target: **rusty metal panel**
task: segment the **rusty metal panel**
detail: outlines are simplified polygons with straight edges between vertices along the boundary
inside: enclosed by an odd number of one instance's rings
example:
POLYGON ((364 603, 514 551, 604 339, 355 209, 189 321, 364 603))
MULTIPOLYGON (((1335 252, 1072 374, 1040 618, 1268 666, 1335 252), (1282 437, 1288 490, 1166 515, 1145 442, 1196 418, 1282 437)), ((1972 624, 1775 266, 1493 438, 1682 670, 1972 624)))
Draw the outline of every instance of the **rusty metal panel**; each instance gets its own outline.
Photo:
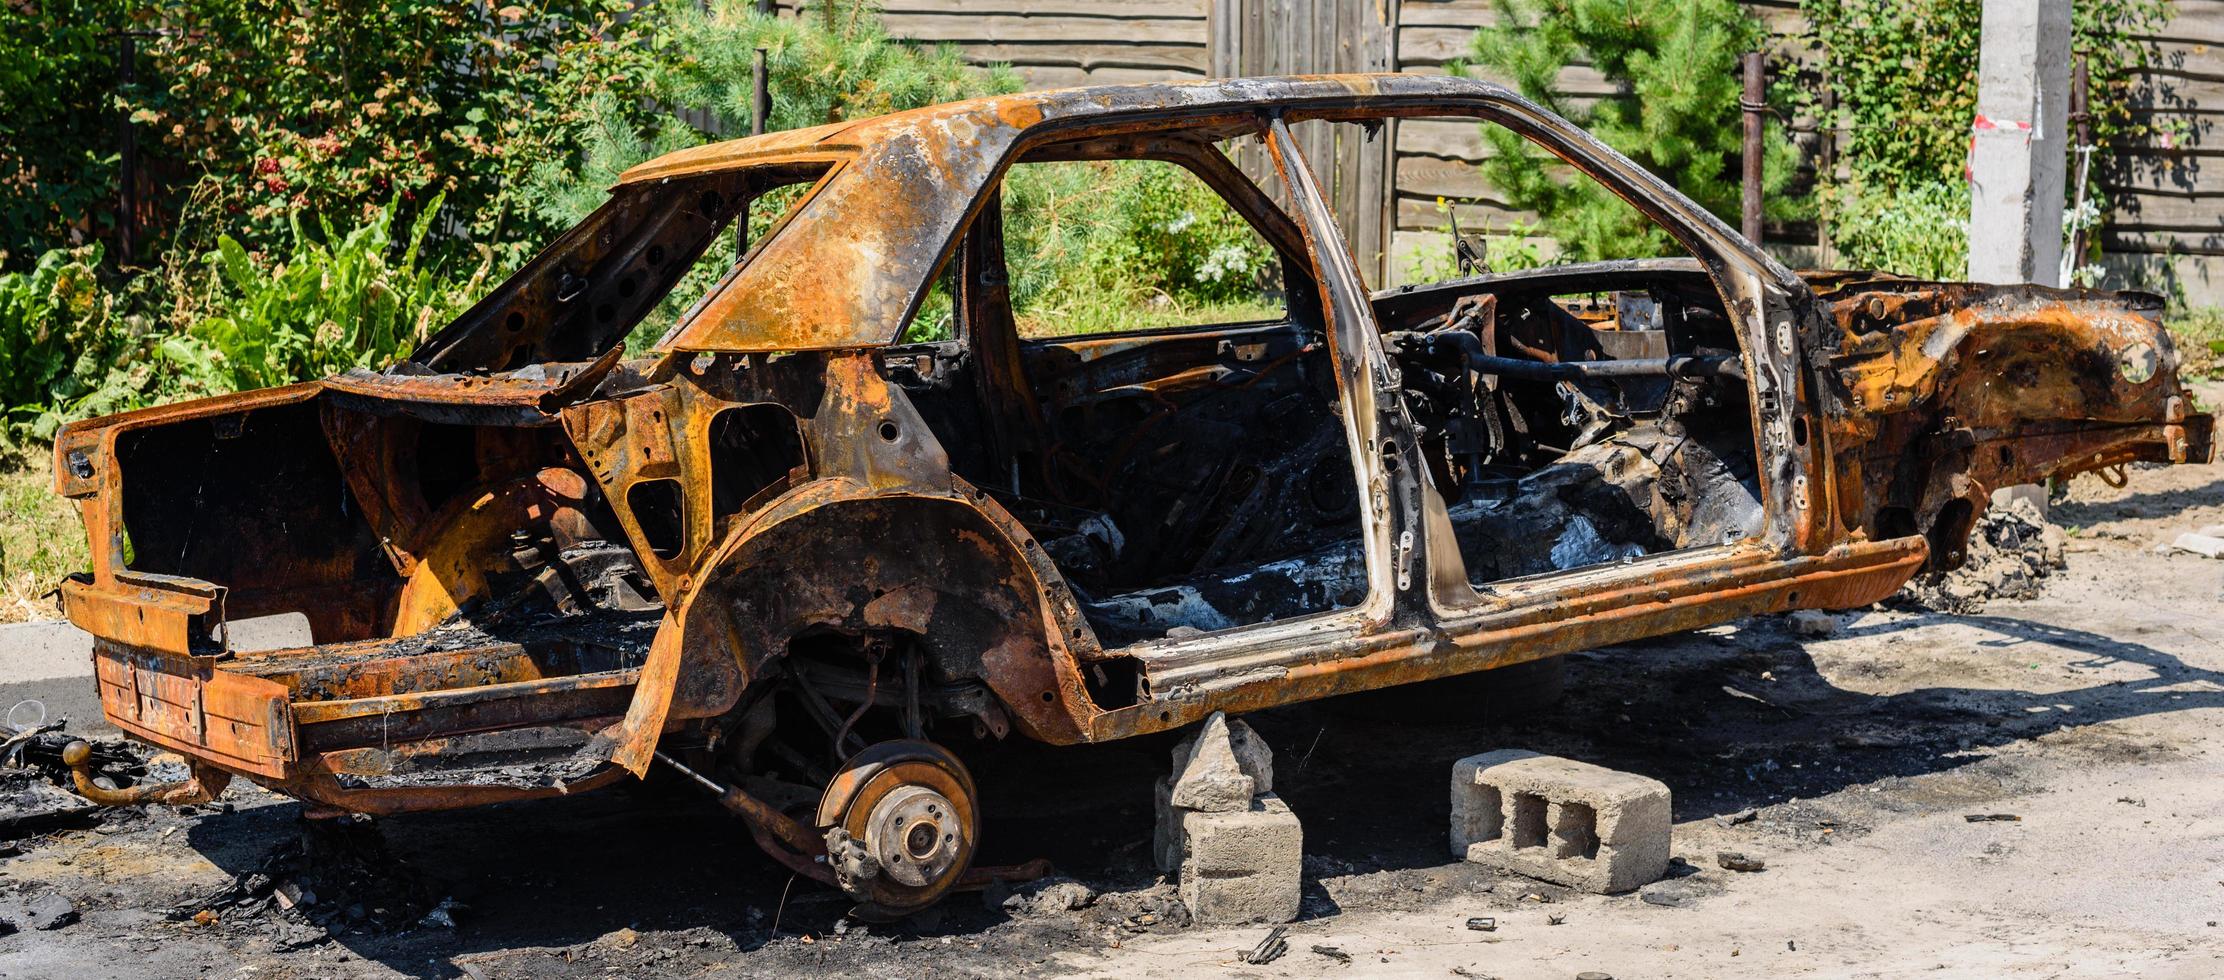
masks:
POLYGON ((145 740, 246 773, 275 778, 283 777, 294 756, 294 735, 286 688, 276 682, 219 671, 195 660, 101 643, 95 653, 96 676, 104 712, 113 724, 145 740))

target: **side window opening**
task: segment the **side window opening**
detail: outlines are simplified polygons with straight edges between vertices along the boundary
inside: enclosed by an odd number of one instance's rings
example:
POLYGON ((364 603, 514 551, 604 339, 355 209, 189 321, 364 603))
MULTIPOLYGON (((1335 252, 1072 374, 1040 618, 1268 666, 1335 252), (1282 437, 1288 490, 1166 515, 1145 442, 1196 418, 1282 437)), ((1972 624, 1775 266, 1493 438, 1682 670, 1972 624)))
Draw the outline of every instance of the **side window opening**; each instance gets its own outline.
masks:
POLYGON ((1210 186, 1183 166, 1157 160, 1109 159, 1014 164, 1002 185, 1004 237, 1013 318, 1022 339, 1133 332, 1176 327, 1278 320, 1288 317, 1280 254, 1210 186))
MULTIPOLYGON (((1616 562, 1651 554, 1726 543, 1759 534, 1763 521, 1749 396, 1733 321, 1713 279, 1661 225, 1596 181, 1512 130, 1473 118, 1400 120, 1396 133, 1400 170, 1435 199, 1400 201, 1388 272, 1403 285, 1374 294, 1375 314, 1434 483, 1446 502, 1469 578, 1476 585, 1616 562), (1557 228, 1505 208, 1501 184, 1521 180, 1574 200, 1572 223, 1557 228)), ((1330 122, 1331 129, 1359 131, 1359 122, 1330 122)))
MULTIPOLYGON (((1076 590, 1084 613, 1105 646, 1223 630, 1350 607, 1367 596, 1355 481, 1309 260, 1291 260, 1272 241, 1297 242, 1297 229, 1268 197, 1243 197, 1245 212, 1219 189, 1246 179, 1230 165, 1211 183, 1188 166, 1132 155, 1133 142, 1057 146, 1036 161, 1015 163, 950 264, 980 271, 981 282, 960 278, 957 297, 976 371, 1000 380, 979 411, 990 422, 962 446, 995 446, 995 455, 971 463, 970 478, 1025 523, 1076 590)), ((1133 680, 1107 674, 1094 695, 1117 702, 1133 680)))

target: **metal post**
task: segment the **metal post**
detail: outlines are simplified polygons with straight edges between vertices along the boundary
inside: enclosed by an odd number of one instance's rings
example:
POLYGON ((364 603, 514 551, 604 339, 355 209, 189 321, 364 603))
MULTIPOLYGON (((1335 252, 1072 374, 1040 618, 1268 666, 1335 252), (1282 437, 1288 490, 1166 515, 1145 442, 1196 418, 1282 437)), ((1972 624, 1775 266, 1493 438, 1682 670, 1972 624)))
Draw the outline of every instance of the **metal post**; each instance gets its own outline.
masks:
POLYGON ((2085 57, 2081 54, 2074 57, 2069 98, 2069 118, 2074 128, 2073 152, 2076 156, 2075 184, 2070 195, 2074 202, 2072 213, 2081 223, 2072 230, 2067 252, 2062 259, 2060 283, 2065 286, 2072 285, 2072 276, 2084 257, 2087 243, 2087 229, 2081 224, 2088 199, 2090 161, 2094 150, 2089 97, 2089 67, 2085 57))
MULTIPOLYGON (((768 55, 766 48, 756 48, 753 54, 751 71, 752 89, 750 136, 762 136, 768 129, 770 107, 768 55)), ((747 255, 750 244, 749 222, 754 203, 753 198, 744 204, 736 220, 736 261, 747 255)), ((771 8, 770 0, 759 0, 757 8, 759 13, 769 15, 771 8)))
POLYGON ((768 130, 770 103, 767 49, 759 48, 754 51, 752 62, 752 108, 751 135, 761 135, 768 130))
MULTIPOLYGON (((1821 118, 1819 138, 1818 184, 1825 188, 1832 186, 1836 183, 1838 138, 1837 117, 1837 98, 1826 66, 1822 75, 1821 118)), ((1819 263, 1820 268, 1835 268, 1838 264, 1838 257, 1835 251, 1828 206, 1818 210, 1817 222, 1819 263)))
MULTIPOLYGON (((138 236, 139 194, 139 165, 135 129, 128 110, 121 114, 118 125, 120 142, 117 241, 120 266, 135 265, 138 236)), ((127 92, 135 83, 136 38, 126 31, 120 38, 120 87, 127 92)))
POLYGON ((1757 246, 1762 241, 1762 221, 1763 141, 1766 106, 1765 85, 1765 61, 1762 52, 1752 52, 1744 55, 1743 68, 1744 91, 1741 106, 1744 118, 1743 158, 1742 233, 1757 246))

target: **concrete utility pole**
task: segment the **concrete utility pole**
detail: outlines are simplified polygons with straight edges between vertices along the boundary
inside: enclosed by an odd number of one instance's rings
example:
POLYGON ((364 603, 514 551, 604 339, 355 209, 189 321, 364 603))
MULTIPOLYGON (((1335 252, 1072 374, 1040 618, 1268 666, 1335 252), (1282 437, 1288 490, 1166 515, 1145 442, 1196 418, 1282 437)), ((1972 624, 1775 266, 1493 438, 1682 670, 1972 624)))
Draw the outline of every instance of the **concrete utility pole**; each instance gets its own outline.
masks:
MULTIPOLYGON (((2071 0, 1983 0, 1978 102, 1969 162, 1972 195, 1969 278, 1979 282, 2060 284, 2071 49, 2071 0)), ((1993 494, 1995 507, 2023 498, 2045 514, 2048 495, 2042 486, 2004 487, 1993 494)))
POLYGON ((1983 7, 1978 102, 1969 164, 1972 189, 1969 277, 1978 282, 2058 285, 2064 200, 2068 101, 2070 80, 2071 0, 1985 0, 1983 7))

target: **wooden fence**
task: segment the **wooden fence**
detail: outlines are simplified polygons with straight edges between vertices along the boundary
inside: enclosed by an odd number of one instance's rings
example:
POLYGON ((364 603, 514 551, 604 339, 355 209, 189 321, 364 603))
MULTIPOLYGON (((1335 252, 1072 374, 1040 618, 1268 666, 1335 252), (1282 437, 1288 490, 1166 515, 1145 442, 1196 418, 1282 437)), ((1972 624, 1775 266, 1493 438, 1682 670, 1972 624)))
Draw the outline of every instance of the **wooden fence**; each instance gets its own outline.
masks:
MULTIPOLYGON (((1010 64, 1031 88, 1279 72, 1386 70, 1433 73, 1466 51, 1472 32, 1494 25, 1491 0, 884 0, 884 21, 893 35, 956 46, 973 62, 1010 64)), ((2115 209, 2103 242, 2115 284, 2180 290, 2192 303, 2224 304, 2224 160, 2224 135, 2215 131, 2224 114, 2224 0, 2176 0, 2176 17, 2148 42, 2156 64, 2137 79, 2137 112, 2161 124, 2163 135, 2094 168, 2115 209)), ((1456 200, 1462 228, 1503 228, 1523 216, 1503 203, 1473 167, 1486 151, 1472 123, 1421 121, 1400 123, 1387 154, 1335 147, 1339 211, 1354 230, 1355 245, 1388 280, 1396 280, 1406 252, 1430 240, 1446 224, 1436 199, 1456 200)), ((1797 0, 1744 0, 1777 38, 1795 35, 1804 27, 1797 0)), ((1586 66, 1571 66, 1560 73, 1560 92, 1580 100, 1615 94, 1602 76, 1586 66)), ((1795 262, 1814 261, 1813 239, 1773 243, 1795 262)))

